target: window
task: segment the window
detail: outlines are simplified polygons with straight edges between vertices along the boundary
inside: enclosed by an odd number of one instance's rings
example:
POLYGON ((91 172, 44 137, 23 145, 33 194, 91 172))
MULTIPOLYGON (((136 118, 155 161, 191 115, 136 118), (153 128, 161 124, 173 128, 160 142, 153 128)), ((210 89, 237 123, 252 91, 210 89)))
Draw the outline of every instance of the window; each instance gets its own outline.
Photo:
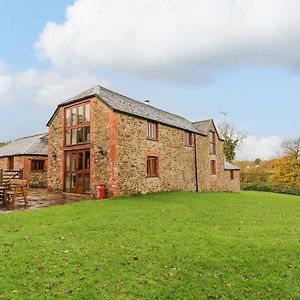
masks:
POLYGON ((154 177, 158 176, 158 158, 156 157, 151 156, 147 157, 147 176, 150 177, 154 177))
POLYGON ((147 137, 148 139, 157 140, 158 138, 158 125, 157 123, 149 122, 147 124, 147 137))
POLYGON ((37 170, 41 171, 44 170, 44 166, 45 164, 44 160, 32 160, 31 163, 31 170, 37 170))
POLYGON ((185 131, 184 136, 184 140, 185 146, 192 146, 193 141, 192 140, 193 134, 190 132, 185 131))
POLYGON ((216 136, 215 132, 210 132, 209 137, 210 135, 210 154, 215 155, 216 153, 216 136))
POLYGON ((215 175, 216 173, 216 161, 215 160, 211 160, 211 175, 215 175))
POLYGON ((234 180, 234 171, 232 170, 230 170, 230 180, 234 180))
POLYGON ((90 103, 81 103, 65 109, 65 146, 74 145, 88 143, 90 142, 90 103))

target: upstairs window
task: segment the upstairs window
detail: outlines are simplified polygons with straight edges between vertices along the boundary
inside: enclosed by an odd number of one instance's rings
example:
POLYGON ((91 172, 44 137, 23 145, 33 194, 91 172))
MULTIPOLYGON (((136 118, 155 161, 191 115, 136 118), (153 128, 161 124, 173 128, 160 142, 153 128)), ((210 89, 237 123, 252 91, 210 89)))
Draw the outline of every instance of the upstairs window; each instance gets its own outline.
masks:
POLYGON ((147 159, 147 176, 150 177, 154 177, 158 176, 158 158, 153 156, 148 156, 147 159))
POLYGON ((65 108, 65 146, 82 144, 90 142, 90 103, 81 103, 71 107, 65 108))
POLYGON ((190 132, 185 131, 184 136, 184 140, 185 146, 192 146, 193 142, 192 137, 193 139, 193 134, 190 132))
POLYGON ((215 175, 216 173, 216 161, 215 160, 211 160, 211 175, 215 175))
POLYGON ((31 170, 36 171, 43 171, 45 168, 45 161, 43 160, 32 160, 31 163, 31 170))
POLYGON ((154 140, 158 140, 158 124, 153 122, 147 122, 147 138, 150 139, 154 140))
POLYGON ((210 130, 209 134, 210 140, 210 154, 215 155, 216 153, 216 134, 215 132, 211 132, 210 130))

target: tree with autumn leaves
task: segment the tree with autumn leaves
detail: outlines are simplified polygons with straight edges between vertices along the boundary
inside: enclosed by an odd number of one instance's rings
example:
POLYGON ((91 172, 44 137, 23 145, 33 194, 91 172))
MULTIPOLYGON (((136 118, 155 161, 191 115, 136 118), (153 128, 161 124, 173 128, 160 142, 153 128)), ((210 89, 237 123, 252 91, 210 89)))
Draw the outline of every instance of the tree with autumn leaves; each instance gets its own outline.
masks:
POLYGON ((271 182, 281 183, 285 183, 297 186, 300 186, 300 137, 285 141, 282 145, 284 152, 286 156, 285 157, 274 160, 272 166, 273 174, 271 178, 271 182))

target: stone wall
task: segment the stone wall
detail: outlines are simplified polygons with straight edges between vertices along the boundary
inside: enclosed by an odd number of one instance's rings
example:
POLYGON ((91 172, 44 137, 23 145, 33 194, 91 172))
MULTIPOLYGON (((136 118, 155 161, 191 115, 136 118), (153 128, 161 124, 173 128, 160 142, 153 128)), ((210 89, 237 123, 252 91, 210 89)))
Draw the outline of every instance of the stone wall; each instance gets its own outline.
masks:
POLYGON ((109 130, 111 130, 112 124, 111 116, 113 113, 109 108, 96 98, 91 98, 91 146, 90 150, 91 160, 91 173, 90 178, 91 192, 94 196, 96 193, 96 187, 100 184, 105 185, 106 189, 109 190, 110 178, 109 179, 110 173, 109 168, 112 168, 112 165, 110 161, 112 150, 110 149, 112 136, 109 135, 109 130))
POLYGON ((28 157, 24 157, 24 178, 30 179, 29 180, 30 186, 33 187, 38 187, 43 188, 47 187, 47 177, 48 161, 47 157, 43 156, 26 156, 28 157), (43 160, 44 162, 44 170, 32 170, 31 164, 32 160, 43 160))
POLYGON ((52 121, 49 127, 48 134, 48 181, 48 189, 55 191, 63 191, 63 183, 64 169, 63 171, 64 163, 63 138, 63 116, 64 110, 60 107, 55 117, 52 121))
POLYGON ((7 157, 1 157, 0 160, 0 169, 6 170, 8 165, 8 161, 7 157))
MULTIPOLYGON (((211 156, 210 151, 210 139, 209 135, 205 136, 197 135, 197 156, 198 178, 198 185, 199 191, 224 191, 224 142, 218 138, 216 134, 216 154, 211 156), (214 175, 211 174, 211 160, 216 160, 216 174, 214 175)), ((213 125, 213 123, 211 123, 209 130, 215 132, 217 132, 213 125)))
POLYGON ((178 190, 195 191, 195 176, 194 147, 184 146, 184 130, 178 129, 160 124, 158 126, 158 141, 146 139, 147 125, 146 120, 123 114, 118 114, 117 120, 118 124, 117 141, 117 162, 116 160, 118 182, 120 191, 120 195, 163 191, 178 190), (157 156, 159 163, 159 177, 147 177, 146 168, 147 156, 157 156))
POLYGON ((233 170, 233 179, 231 179, 230 172, 230 170, 225 170, 224 179, 225 191, 240 192, 240 171, 238 170, 233 170))

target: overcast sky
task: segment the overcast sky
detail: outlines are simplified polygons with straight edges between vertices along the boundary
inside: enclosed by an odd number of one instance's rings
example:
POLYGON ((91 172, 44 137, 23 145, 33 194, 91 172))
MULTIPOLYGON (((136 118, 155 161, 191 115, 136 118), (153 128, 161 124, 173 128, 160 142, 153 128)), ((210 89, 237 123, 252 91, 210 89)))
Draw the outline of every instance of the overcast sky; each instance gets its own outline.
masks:
POLYGON ((300 0, 132 0, 128 1, 114 0, 44 0, 8 1, 0 0, 1 7, 0 14, 0 140, 9 140, 22 136, 47 131, 46 124, 57 104, 94 85, 99 84, 141 101, 149 99, 152 105, 183 116, 192 121, 214 118, 217 124, 225 119, 236 124, 239 130, 247 133, 248 137, 240 149, 239 159, 271 158, 279 154, 281 141, 288 138, 299 136, 300 88, 300 0))

